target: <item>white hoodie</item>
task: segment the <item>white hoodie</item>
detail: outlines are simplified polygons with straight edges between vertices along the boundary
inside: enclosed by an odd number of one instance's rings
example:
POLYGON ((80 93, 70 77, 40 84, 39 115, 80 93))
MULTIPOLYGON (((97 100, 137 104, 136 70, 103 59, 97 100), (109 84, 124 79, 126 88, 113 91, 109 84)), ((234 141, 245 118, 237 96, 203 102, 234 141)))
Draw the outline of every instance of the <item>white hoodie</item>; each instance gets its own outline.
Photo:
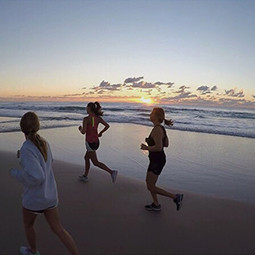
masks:
POLYGON ((22 203, 23 207, 30 210, 37 211, 46 209, 50 207, 57 206, 58 202, 58 196, 56 184, 52 168, 52 161, 53 161, 50 147, 47 143, 48 148, 47 155, 47 159, 46 163, 43 156, 37 147, 29 139, 24 142, 20 151, 20 162, 22 169, 11 169, 11 175, 14 177, 24 185, 23 199, 22 203))

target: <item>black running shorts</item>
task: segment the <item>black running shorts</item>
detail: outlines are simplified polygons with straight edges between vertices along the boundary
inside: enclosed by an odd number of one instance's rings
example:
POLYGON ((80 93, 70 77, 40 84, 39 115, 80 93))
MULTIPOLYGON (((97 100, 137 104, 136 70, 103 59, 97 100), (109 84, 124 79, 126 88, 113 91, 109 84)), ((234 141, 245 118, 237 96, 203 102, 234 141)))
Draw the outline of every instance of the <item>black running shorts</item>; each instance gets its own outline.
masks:
POLYGON ((164 151, 159 151, 157 152, 149 152, 149 158, 150 162, 148 167, 148 171, 150 171, 154 173, 156 175, 160 175, 161 171, 162 171, 164 166, 165 166, 166 161, 166 157, 164 151))

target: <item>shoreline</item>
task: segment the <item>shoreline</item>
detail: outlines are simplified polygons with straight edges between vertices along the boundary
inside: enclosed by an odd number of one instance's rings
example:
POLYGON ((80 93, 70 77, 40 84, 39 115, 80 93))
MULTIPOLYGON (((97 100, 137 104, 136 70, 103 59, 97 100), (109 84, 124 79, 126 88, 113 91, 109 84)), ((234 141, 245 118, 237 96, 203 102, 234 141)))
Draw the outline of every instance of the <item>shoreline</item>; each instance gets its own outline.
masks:
MULTIPOLYGON (((255 136, 246 136, 238 134, 226 134, 219 132, 221 131, 216 132, 212 132, 201 130, 194 130, 175 128, 174 126, 169 128, 166 126, 165 127, 167 130, 171 130, 183 132, 199 133, 204 134, 213 135, 217 135, 231 137, 244 138, 251 139, 255 139, 255 136)), ((109 121, 108 123, 113 125, 118 124, 122 125, 123 124, 130 125, 135 125, 149 127, 151 128, 153 126, 148 124, 143 123, 139 123, 121 122, 115 122, 109 121)), ((62 125, 56 126, 44 127, 39 130, 44 130, 60 128, 77 127, 75 126, 79 125, 79 122, 77 122, 77 124, 62 125)), ((3 133, 13 133, 20 132, 19 128, 16 129, 11 131, 1 131, 0 134, 3 133)), ((0 116, 0 120, 3 119, 17 119, 19 120, 21 118, 15 117, 10 117, 0 116)))
MULTIPOLYGON (((255 206, 247 203, 216 198, 185 192, 183 206, 181 210, 177 213, 174 203, 166 197, 159 197, 163 210, 159 213, 145 211, 143 206, 151 201, 149 193, 146 189, 146 185, 140 181, 118 175, 117 182, 112 185, 110 176, 106 173, 92 167, 89 182, 85 183, 78 181, 77 177, 80 172, 80 166, 56 160, 53 165, 54 172, 58 188, 59 198, 59 205, 61 220, 64 226, 72 235, 76 242, 81 255, 90 254, 121 254, 125 255, 146 254, 179 254, 188 255, 245 254, 251 255, 255 253, 254 238, 253 234, 255 226, 254 218, 255 206), (153 235, 153 241, 149 241, 153 235)), ((0 197, 3 202, 0 216, 3 221, 0 231, 1 242, 0 247, 0 254, 16 254, 20 245, 26 244, 22 223, 21 208, 21 201, 22 185, 9 176, 8 169, 19 164, 15 153, 0 152, 0 158, 2 165, 0 173, 2 182, 0 197)), ((43 217, 38 217, 36 224, 38 239, 38 250, 43 254, 51 255, 68 254, 62 244, 50 230, 43 217)))

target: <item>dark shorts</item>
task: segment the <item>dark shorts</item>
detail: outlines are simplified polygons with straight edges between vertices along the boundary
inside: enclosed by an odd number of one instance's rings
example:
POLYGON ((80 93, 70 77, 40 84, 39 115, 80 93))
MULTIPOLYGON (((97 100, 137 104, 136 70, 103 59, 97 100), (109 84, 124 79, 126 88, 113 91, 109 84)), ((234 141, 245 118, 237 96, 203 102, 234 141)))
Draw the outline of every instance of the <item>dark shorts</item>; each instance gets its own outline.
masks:
POLYGON ((58 206, 54 205, 56 206, 52 206, 48 208, 41 210, 36 211, 25 208, 23 208, 30 212, 36 214, 42 214, 47 210, 56 208, 58 206))
POLYGON ((99 148, 99 140, 96 142, 90 143, 86 141, 86 148, 88 152, 95 151, 99 148))
POLYGON ((161 171, 162 172, 164 165, 165 167, 166 161, 166 157, 164 151, 160 151, 158 152, 149 152, 149 158, 150 162, 148 167, 148 171, 150 171, 154 173, 156 175, 160 175, 161 171))

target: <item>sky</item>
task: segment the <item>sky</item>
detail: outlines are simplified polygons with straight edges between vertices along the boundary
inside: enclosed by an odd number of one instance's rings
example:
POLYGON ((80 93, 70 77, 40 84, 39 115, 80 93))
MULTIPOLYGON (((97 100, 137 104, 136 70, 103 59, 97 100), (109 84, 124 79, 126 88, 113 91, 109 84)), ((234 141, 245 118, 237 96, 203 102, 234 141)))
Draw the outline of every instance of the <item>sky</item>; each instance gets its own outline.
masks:
POLYGON ((180 104, 192 105, 238 107, 255 109, 255 28, 255 0, 129 0, 88 0, 78 1, 54 0, 34 1, 14 0, 0 0, 0 100, 39 100, 86 101, 93 99, 100 101, 114 101, 180 104))

